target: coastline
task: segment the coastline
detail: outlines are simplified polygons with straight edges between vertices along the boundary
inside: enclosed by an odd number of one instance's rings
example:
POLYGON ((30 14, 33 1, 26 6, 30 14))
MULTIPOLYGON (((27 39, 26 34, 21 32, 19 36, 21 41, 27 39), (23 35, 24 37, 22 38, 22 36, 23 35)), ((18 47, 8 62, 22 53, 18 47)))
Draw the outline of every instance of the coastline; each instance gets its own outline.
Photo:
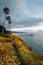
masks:
MULTIPOLYGON (((29 65, 29 64, 31 65, 33 64, 36 65, 37 62, 37 65, 39 64, 43 65, 43 54, 37 54, 37 53, 33 52, 33 50, 31 48, 27 46, 26 42, 24 41, 19 37, 17 36, 12 34, 7 35, 5 38, 4 36, 0 36, 0 39, 1 41, 0 41, 0 46, 2 46, 3 45, 4 46, 3 49, 0 47, 1 50, 1 53, 4 51, 4 56, 6 54, 7 55, 8 53, 11 54, 12 56, 15 54, 12 55, 13 49, 15 52, 17 57, 16 59, 18 59, 19 58, 20 61, 18 61, 18 63, 20 62, 20 64, 18 64, 16 63, 15 65, 17 64, 17 65, 29 65), (12 51, 11 52, 9 50, 11 50, 12 47, 12 51), (29 60, 27 61, 27 59, 29 60), (5 51, 7 51, 5 52, 5 51), (30 62, 30 61, 32 61, 30 62), (33 62, 33 61, 35 61, 33 62), (7 37, 8 36, 8 37, 7 37), (7 37, 7 38, 6 37, 7 37), (9 51, 9 52, 8 52, 9 51), (40 62, 39 62, 40 61, 40 62)), ((1 57, 3 54, 1 54, 1 57)), ((10 55, 8 56, 9 57, 10 55)), ((3 58, 3 57, 2 58, 3 58)), ((6 59, 6 58, 5 58, 6 59)), ((11 58, 12 59, 12 58, 11 58)), ((11 61, 12 61, 12 60, 11 61)), ((15 61, 14 61, 15 62, 15 61)), ((9 65, 10 65, 10 64, 9 65)))

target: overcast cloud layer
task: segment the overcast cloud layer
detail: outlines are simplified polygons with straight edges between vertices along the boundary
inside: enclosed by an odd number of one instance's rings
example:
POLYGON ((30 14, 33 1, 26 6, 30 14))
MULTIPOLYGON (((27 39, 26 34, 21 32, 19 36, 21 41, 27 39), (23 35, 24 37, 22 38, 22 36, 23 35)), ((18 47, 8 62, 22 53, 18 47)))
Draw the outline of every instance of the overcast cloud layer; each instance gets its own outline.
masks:
MULTIPOLYGON (((43 24, 43 0, 0 0, 0 21, 1 23, 0 24, 2 24, 4 19, 3 8, 7 6, 10 9, 10 14, 12 19, 12 25, 11 25, 13 30, 14 29, 15 30, 15 28, 18 28, 18 30, 20 30, 20 28, 22 28, 26 30, 28 29, 28 30, 34 30, 35 32, 36 30, 43 30, 43 25, 42 24, 43 24), (34 27, 36 27, 34 28, 34 27), (36 30, 35 29, 36 28, 36 30), (41 25, 40 24, 41 24, 41 25), (34 29, 33 29, 34 28, 34 29)), ((8 24, 6 24, 6 27, 8 24)), ((7 20, 6 23, 7 23, 7 20)))

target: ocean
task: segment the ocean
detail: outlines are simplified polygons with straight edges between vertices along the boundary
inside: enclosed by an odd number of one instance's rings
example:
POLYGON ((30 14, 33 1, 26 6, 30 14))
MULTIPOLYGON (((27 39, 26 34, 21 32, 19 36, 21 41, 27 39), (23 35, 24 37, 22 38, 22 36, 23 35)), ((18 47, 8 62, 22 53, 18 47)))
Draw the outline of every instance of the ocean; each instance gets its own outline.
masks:
POLYGON ((28 33, 24 32, 18 32, 13 34, 16 34, 18 36, 27 43, 27 45, 31 47, 33 51, 37 52, 38 53, 43 53, 43 31, 39 31, 37 32, 28 33))

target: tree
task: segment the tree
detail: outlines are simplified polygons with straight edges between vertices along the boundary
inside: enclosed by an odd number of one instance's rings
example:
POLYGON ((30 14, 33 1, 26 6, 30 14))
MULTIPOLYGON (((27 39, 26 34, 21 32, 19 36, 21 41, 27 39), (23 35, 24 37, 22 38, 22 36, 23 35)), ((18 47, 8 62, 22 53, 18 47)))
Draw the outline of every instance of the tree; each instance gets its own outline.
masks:
POLYGON ((6 19, 8 21, 8 25, 9 23, 11 28, 11 17, 9 16, 7 16, 6 19))
POLYGON ((9 16, 7 16, 6 19, 7 21, 11 21, 11 17, 9 16))
POLYGON ((3 26, 4 26, 7 14, 9 14, 10 11, 9 8, 5 7, 3 10, 3 11, 5 14, 5 16, 3 26))
POLYGON ((10 27, 11 30, 11 25, 12 21, 9 21, 10 27))
POLYGON ((9 21, 9 24, 11 24, 11 21, 9 21))
MULTIPOLYGON (((6 7, 3 9, 3 11, 5 15, 4 22, 3 22, 3 28, 5 24, 6 19, 8 21, 8 24, 10 24, 10 27, 9 28, 11 27, 11 17, 7 15, 9 14, 10 11, 9 8, 6 7)), ((3 29, 2 29, 2 32, 3 32, 3 29)), ((9 26, 9 25, 8 25, 9 26)), ((10 30, 10 29, 9 30, 10 30)))

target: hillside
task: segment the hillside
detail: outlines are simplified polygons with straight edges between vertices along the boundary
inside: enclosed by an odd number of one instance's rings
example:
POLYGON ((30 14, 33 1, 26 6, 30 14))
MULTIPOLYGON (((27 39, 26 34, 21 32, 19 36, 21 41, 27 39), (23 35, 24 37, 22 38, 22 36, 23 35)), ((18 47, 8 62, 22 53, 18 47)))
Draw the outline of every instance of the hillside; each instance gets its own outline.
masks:
POLYGON ((32 51, 31 47, 28 47, 26 43, 27 42, 25 42, 17 36, 12 34, 8 34, 4 35, 0 35, 0 65, 43 65, 43 54, 39 54, 32 51))

